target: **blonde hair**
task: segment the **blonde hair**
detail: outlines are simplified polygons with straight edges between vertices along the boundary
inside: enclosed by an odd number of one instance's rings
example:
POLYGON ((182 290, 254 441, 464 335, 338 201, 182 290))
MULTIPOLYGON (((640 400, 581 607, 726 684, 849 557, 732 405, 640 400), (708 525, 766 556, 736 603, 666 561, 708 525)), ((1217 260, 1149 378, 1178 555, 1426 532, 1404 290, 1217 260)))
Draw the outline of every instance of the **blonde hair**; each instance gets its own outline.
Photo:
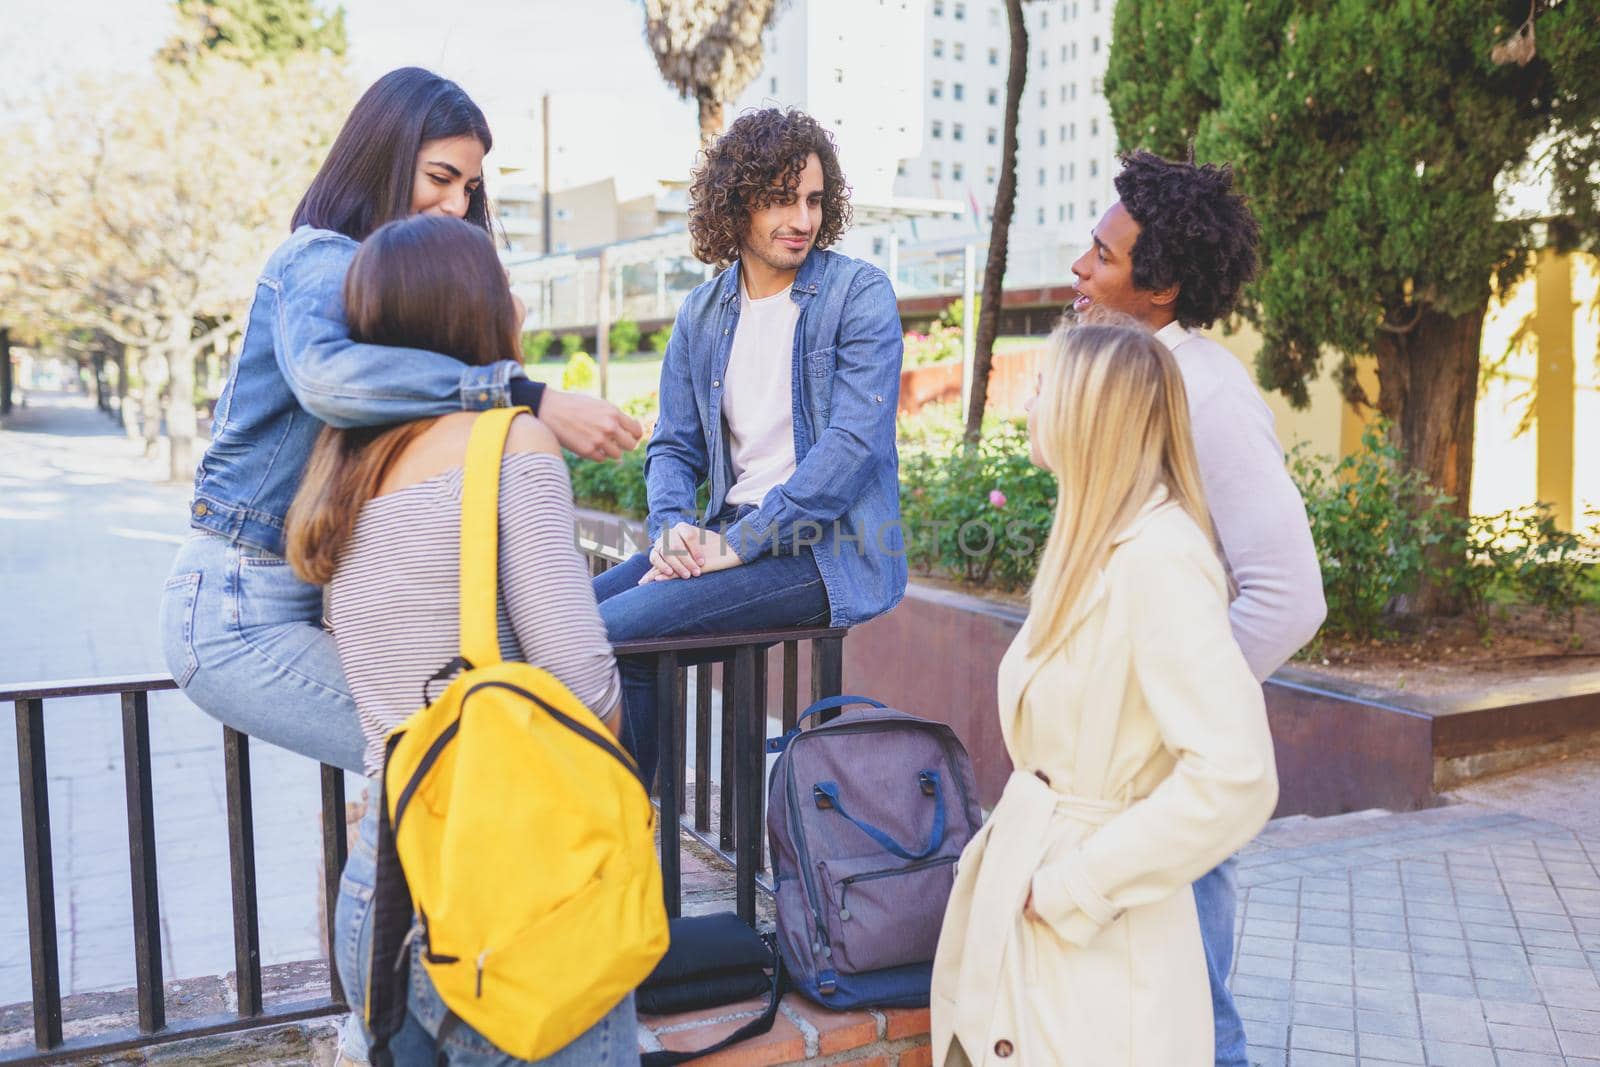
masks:
POLYGON ((1096 574, 1108 563, 1116 538, 1132 521, 1159 485, 1198 523, 1216 545, 1191 436, 1186 394, 1176 361, 1165 345, 1132 319, 1111 323, 1103 316, 1092 324, 1059 327, 1050 339, 1033 420, 1038 452, 1059 483, 1052 527, 1031 590, 1031 655, 1043 655, 1068 640, 1073 611, 1089 592, 1096 574))

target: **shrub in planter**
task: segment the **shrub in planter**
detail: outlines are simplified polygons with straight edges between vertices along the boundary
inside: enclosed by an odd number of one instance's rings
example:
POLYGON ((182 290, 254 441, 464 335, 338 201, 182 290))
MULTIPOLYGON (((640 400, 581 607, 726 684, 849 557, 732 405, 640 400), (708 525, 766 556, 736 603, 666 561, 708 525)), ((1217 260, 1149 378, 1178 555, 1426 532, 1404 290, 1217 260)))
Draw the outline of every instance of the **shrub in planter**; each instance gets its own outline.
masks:
POLYGON ((554 342, 554 335, 548 330, 541 330, 535 333, 525 333, 521 335, 521 345, 524 362, 536 362, 544 358, 554 342))
POLYGON ((1481 634, 1488 634, 1493 604, 1504 601, 1518 601, 1542 608, 1550 618, 1565 621, 1570 631, 1576 631, 1578 609, 1589 596, 1588 588, 1595 559, 1595 547, 1573 532, 1560 529, 1549 504, 1540 503, 1487 516, 1473 516, 1457 544, 1466 562, 1451 573, 1453 588, 1461 595, 1481 634))
POLYGON ((619 319, 611 325, 608 335, 611 354, 618 356, 631 355, 638 350, 642 334, 637 323, 629 319, 619 319))
POLYGON ((652 351, 659 355, 664 356, 672 335, 672 324, 667 324, 652 332, 648 337, 648 342, 652 351))
POLYGON ((561 378, 561 388, 566 391, 586 391, 594 388, 598 379, 598 369, 595 360, 585 352, 577 351, 570 354, 561 378))
POLYGON ((1305 501, 1321 568, 1327 609, 1326 632, 1365 637, 1382 633, 1385 613, 1396 598, 1412 590, 1423 575, 1428 549, 1449 536, 1445 506, 1447 499, 1430 488, 1421 474, 1403 468, 1399 450, 1390 444, 1380 424, 1364 432, 1361 450, 1334 463, 1299 446, 1290 454, 1290 472, 1305 501), (1411 506, 1417 499, 1425 502, 1419 510, 1411 506))
POLYGON ((950 328, 936 321, 931 325, 927 334, 906 333, 903 338, 904 352, 902 366, 908 369, 960 358, 962 354, 962 336, 959 328, 950 328))
POLYGON ((1026 429, 1013 421, 992 427, 975 449, 953 443, 945 448, 934 433, 924 446, 901 449, 901 510, 910 565, 923 574, 937 573, 1013 591, 1027 587, 1033 579, 1038 555, 1050 530, 1056 486, 1052 475, 1032 465, 1026 429))
POLYGON ((560 336, 560 344, 563 354, 569 358, 573 355, 583 350, 583 339, 581 335, 574 333, 567 333, 560 336))

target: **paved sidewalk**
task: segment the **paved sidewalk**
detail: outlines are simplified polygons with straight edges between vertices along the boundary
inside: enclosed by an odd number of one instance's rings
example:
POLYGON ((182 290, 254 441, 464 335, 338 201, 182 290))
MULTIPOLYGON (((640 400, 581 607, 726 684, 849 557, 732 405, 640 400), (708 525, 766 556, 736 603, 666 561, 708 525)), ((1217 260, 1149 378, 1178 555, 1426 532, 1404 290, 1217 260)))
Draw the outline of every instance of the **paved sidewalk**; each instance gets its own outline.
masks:
POLYGON ((1252 1063, 1261 1065, 1430 1064, 1451 1067, 1600 1064, 1600 753, 1463 789, 1452 806, 1409 814, 1365 813, 1325 819, 1290 818, 1272 824, 1240 859, 1241 923, 1233 987, 1252 1042, 1252 1063), (1558 823, 1546 810, 1559 795, 1569 800, 1558 823), (1574 780, 1591 783, 1581 793, 1570 788, 1574 780), (1504 806, 1521 801, 1527 812, 1504 806))

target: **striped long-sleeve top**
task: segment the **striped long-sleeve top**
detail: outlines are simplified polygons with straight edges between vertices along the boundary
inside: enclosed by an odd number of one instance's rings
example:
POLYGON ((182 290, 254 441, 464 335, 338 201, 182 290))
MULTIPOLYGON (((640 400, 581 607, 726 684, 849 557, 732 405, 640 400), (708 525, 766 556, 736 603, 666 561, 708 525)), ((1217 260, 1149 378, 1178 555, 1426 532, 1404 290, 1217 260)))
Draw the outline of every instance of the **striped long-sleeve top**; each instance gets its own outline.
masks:
MULTIPOLYGON (((459 468, 371 500, 364 506, 328 591, 328 616, 367 741, 366 770, 369 775, 381 770, 385 735, 421 706, 423 683, 459 651, 459 539, 463 471, 459 468)), ((499 629, 503 658, 526 661, 549 671, 604 720, 620 706, 621 692, 617 669, 586 568, 574 541, 574 512, 568 473, 560 457, 547 453, 508 453, 502 462, 499 535, 499 629)))

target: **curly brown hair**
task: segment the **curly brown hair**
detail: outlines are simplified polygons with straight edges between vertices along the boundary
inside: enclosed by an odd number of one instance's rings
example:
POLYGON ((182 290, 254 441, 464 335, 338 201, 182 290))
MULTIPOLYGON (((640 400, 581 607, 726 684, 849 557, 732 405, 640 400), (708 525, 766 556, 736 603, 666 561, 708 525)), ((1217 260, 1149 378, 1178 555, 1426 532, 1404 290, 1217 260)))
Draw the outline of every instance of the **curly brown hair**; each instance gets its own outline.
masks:
POLYGON ((824 174, 822 217, 814 247, 824 249, 837 241, 851 223, 850 189, 845 180, 831 134, 817 120, 797 109, 768 109, 746 111, 702 155, 689 191, 688 226, 696 258, 723 268, 738 257, 750 226, 751 212, 770 206, 782 189, 793 195, 811 153, 818 155, 824 174))

